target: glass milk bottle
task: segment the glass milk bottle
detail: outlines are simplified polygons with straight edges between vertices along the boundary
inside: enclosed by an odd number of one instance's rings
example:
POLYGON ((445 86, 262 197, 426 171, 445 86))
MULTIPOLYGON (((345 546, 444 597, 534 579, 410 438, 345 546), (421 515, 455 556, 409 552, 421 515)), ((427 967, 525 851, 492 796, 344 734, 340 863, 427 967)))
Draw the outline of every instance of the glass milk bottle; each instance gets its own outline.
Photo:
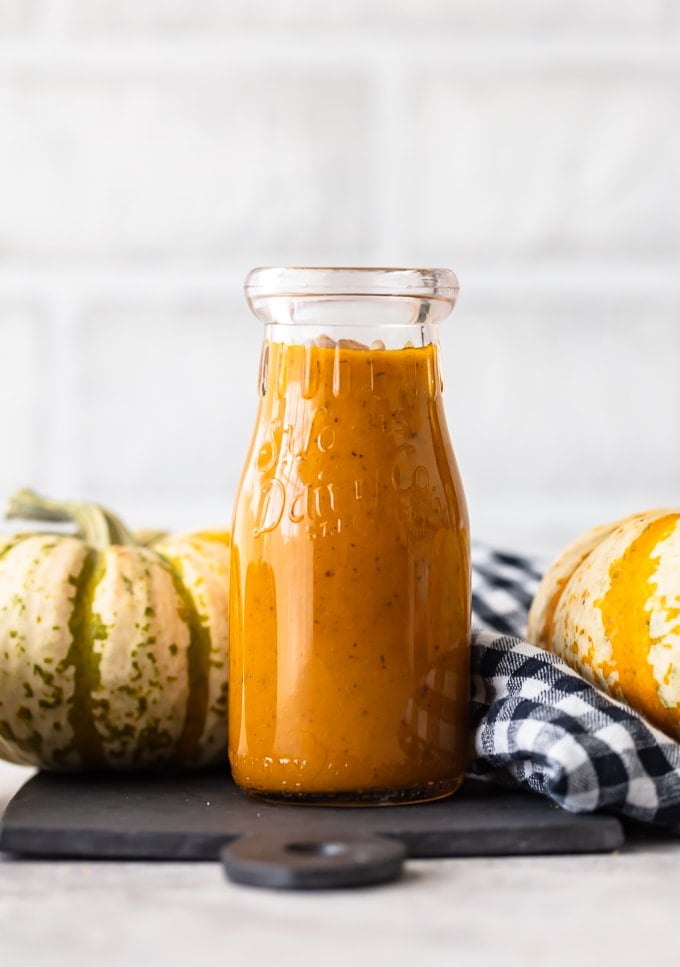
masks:
POLYGON ((265 326, 259 376, 259 411, 234 508, 230 603, 229 755, 235 781, 247 792, 271 800, 308 803, 373 804, 415 802, 445 797, 456 790, 465 771, 468 734, 470 607, 469 531, 464 495, 445 420, 438 340, 439 322, 452 311, 459 285, 450 270, 408 269, 266 268, 251 271, 244 286, 250 307, 265 326))

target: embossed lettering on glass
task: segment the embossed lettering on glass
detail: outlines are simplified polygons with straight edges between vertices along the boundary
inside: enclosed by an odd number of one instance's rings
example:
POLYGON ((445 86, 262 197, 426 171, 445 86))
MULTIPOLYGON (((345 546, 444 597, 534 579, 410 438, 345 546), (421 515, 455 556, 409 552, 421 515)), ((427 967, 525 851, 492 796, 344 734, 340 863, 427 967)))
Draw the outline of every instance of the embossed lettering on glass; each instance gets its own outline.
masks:
POLYGON ((350 804, 416 802, 450 795, 461 782, 466 765, 470 618, 469 532, 464 495, 444 417, 437 324, 451 311, 459 288, 453 271, 416 269, 266 268, 251 271, 245 285, 249 306, 265 326, 259 376, 260 408, 234 507, 230 603, 229 755, 235 781, 247 792, 272 800, 350 804))

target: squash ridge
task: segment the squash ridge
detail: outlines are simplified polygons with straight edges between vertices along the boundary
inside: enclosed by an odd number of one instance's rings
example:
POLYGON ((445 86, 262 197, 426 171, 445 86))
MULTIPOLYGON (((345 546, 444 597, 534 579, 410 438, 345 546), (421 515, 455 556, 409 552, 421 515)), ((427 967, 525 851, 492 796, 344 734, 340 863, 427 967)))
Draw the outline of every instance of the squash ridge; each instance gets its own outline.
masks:
MULTIPOLYGON (((99 668, 101 658, 94 650, 95 639, 105 637, 106 631, 98 615, 93 612, 93 604, 96 588, 105 576, 106 569, 105 556, 92 548, 88 548, 79 577, 69 579, 75 588, 74 605, 68 625, 72 641, 62 665, 74 667, 74 690, 68 716, 74 734, 73 747, 78 754, 81 768, 96 769, 106 767, 107 761, 103 741, 95 722, 93 694, 102 683, 99 668)), ((73 750, 67 749, 61 753, 60 758, 73 750)))
POLYGON ((188 683, 186 712, 182 731, 177 741, 173 757, 178 766, 195 765, 200 760, 201 740, 207 720, 208 706, 211 641, 209 630, 201 619, 192 597, 183 580, 181 560, 170 555, 166 555, 156 548, 155 551, 168 568, 179 601, 178 614, 189 630, 190 642, 187 651, 187 671, 188 683))
POLYGON ((671 735, 677 735, 677 712, 663 703, 658 693, 658 685, 648 656, 649 648, 654 640, 651 636, 649 602, 657 586, 654 579, 658 561, 653 551, 672 533, 677 523, 677 513, 654 518, 628 546, 621 557, 610 562, 609 569, 610 588, 592 605, 600 610, 606 635, 611 644, 618 676, 617 695, 635 709, 647 715, 656 726, 671 735))

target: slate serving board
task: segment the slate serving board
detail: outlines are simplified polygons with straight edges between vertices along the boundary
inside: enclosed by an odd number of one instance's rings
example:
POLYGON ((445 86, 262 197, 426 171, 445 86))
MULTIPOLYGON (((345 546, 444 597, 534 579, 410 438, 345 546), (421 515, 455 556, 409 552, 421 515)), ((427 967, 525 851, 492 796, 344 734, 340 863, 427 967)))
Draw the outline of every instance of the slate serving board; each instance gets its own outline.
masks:
POLYGON ((403 842, 409 857, 427 857, 606 852, 619 848, 624 842, 623 828, 615 818, 601 815, 573 816, 536 795, 498 789, 469 779, 453 798, 427 804, 384 807, 350 808, 272 805, 244 796, 228 776, 220 772, 167 777, 143 775, 65 776, 41 773, 29 780, 8 804, 0 825, 0 850, 28 856, 122 859, 217 860, 224 845, 247 834, 286 836, 295 842, 315 837, 330 839, 361 836, 386 836, 403 842))

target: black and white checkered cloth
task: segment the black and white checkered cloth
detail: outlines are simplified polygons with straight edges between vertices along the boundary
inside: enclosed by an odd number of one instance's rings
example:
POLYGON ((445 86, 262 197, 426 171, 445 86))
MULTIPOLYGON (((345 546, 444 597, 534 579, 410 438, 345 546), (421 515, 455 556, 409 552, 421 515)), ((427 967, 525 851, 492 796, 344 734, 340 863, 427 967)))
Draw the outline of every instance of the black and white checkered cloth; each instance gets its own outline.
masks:
POLYGON ((646 823, 680 828, 680 746, 626 706, 604 695, 553 655, 523 641, 528 610, 546 562, 499 552, 477 544, 473 549, 472 709, 474 729, 474 751, 469 772, 503 784, 519 786, 544 795, 574 813, 605 808, 646 823))

